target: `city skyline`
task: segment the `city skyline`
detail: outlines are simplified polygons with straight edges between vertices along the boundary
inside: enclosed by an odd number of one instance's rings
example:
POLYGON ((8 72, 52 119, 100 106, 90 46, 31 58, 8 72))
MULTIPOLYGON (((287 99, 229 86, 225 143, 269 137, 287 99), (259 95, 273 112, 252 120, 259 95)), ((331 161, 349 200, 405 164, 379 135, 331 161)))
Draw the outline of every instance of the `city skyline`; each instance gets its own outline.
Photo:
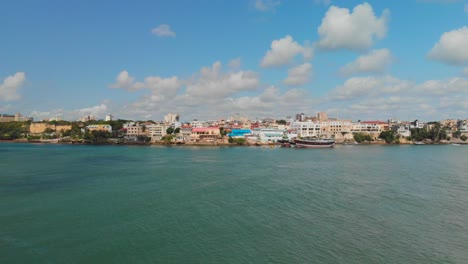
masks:
POLYGON ((201 1, 188 3, 183 1, 124 3, 81 1, 57 2, 11 1, 4 4, 5 10, 12 10, 0 19, 0 27, 6 39, 0 57, 0 113, 21 113, 37 120, 59 116, 67 120, 74 120, 86 115, 103 116, 109 112, 122 119, 159 120, 168 112, 178 113, 186 119, 221 119, 240 113, 251 118, 281 118, 299 113, 327 112, 330 116, 355 120, 362 119, 442 120, 447 118, 464 119, 468 116, 468 26, 468 5, 467 1, 427 0, 412 0, 404 4, 393 1, 352 1, 318 0, 300 1, 257 0, 253 1, 201 1))

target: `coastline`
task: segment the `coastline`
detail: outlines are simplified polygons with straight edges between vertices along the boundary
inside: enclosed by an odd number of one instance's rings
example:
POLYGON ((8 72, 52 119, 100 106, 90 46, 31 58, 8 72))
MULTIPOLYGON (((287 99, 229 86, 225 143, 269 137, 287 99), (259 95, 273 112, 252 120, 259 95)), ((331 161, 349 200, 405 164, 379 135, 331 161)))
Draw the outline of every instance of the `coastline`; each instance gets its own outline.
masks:
MULTIPOLYGON (((179 147, 189 146, 212 147, 220 146, 221 147, 272 147, 281 146, 281 143, 250 143, 242 144, 219 142, 188 142, 180 143, 150 142, 107 142, 95 143, 80 141, 76 141, 72 142, 68 141, 50 140, 36 140, 30 141, 23 139, 19 139, 15 140, 0 140, 0 143, 17 143, 40 144, 48 144, 71 145, 83 145, 106 146, 106 145, 113 146, 156 146, 179 147)), ((408 145, 413 145, 417 146, 426 145, 450 145, 454 144, 461 145, 468 145, 468 142, 449 141, 445 142, 433 142, 421 144, 416 144, 412 142, 391 143, 389 144, 384 141, 375 141, 373 142, 364 142, 360 143, 350 142, 338 142, 334 145, 341 145, 345 146, 349 145, 356 146, 354 145, 373 146, 385 146, 408 145)))

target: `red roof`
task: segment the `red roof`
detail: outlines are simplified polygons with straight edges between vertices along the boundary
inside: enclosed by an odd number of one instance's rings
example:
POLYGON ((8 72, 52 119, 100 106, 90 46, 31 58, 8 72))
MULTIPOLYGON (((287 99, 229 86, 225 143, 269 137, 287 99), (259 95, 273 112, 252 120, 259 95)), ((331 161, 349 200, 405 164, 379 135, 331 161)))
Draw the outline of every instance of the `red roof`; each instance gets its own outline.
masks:
POLYGON ((366 124, 387 124, 387 122, 381 121, 363 121, 359 123, 366 124))

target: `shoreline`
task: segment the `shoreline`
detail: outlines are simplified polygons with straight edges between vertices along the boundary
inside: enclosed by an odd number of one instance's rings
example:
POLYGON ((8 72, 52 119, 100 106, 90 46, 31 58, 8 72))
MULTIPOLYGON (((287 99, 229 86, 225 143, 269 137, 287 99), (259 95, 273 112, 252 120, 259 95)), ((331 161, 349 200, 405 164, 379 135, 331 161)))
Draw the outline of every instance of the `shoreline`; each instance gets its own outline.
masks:
MULTIPOLYGON (((277 147, 275 146, 281 147, 281 143, 259 143, 247 144, 223 143, 201 142, 179 143, 171 143, 169 144, 161 142, 137 143, 135 142, 131 143, 127 143, 105 142, 101 143, 79 142, 80 141, 72 142, 65 142, 46 140, 36 140, 32 141, 24 140, 0 140, 0 143, 16 143, 39 144, 47 144, 70 145, 79 145, 102 146, 151 146, 182 147, 186 146, 215 147, 277 147)), ((461 145, 468 145, 468 142, 436 142, 420 144, 415 144, 414 142, 396 143, 392 143, 388 144, 384 142, 380 141, 374 142, 357 143, 351 142, 343 142, 335 143, 335 145, 341 145, 345 146, 349 145, 378 146, 386 146, 409 145, 421 146, 428 145, 450 145, 454 144, 461 145)))

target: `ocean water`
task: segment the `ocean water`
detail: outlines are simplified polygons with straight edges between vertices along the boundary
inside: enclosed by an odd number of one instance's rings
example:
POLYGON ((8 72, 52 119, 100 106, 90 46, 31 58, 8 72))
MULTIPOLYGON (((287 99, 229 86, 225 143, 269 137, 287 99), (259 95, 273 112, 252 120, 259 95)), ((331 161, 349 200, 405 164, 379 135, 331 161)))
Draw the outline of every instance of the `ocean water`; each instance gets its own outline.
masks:
POLYGON ((333 149, 293 149, 261 147, 235 147, 85 146, 0 143, 0 263, 468 263, 468 146, 338 146, 333 149))

